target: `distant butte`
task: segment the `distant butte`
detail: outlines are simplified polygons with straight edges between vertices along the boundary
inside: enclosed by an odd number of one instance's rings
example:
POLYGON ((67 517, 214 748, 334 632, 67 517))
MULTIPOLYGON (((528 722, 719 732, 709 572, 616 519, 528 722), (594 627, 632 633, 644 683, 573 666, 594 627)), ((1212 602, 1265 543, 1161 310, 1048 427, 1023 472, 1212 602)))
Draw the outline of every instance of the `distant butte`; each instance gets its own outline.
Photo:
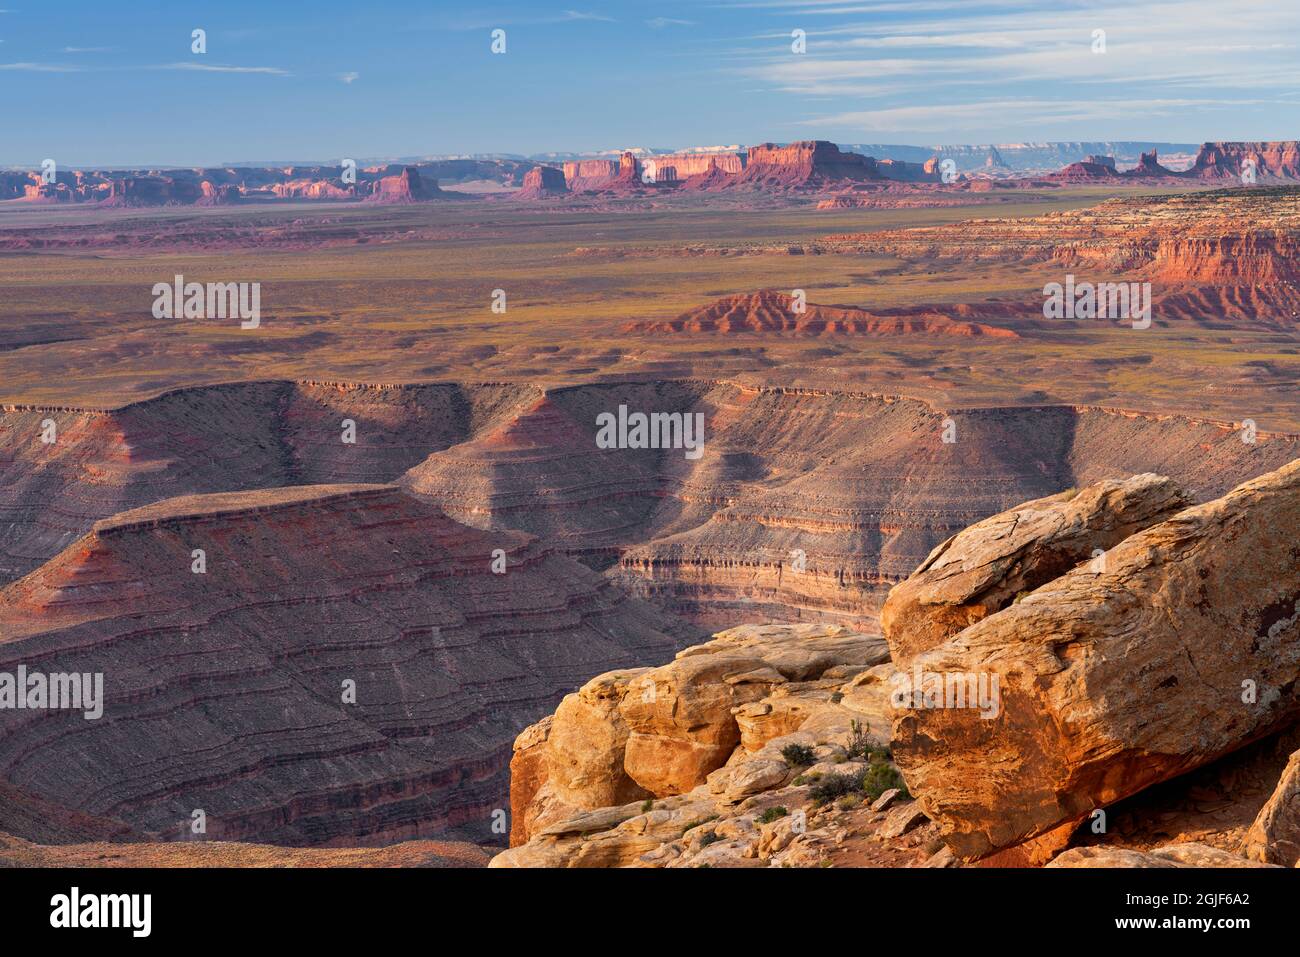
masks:
POLYGON ((1014 339, 1021 338, 1015 331, 961 318, 952 318, 974 310, 969 306, 921 306, 872 312, 853 306, 805 304, 802 312, 797 312, 794 298, 789 294, 772 290, 762 290, 756 293, 731 295, 684 313, 673 320, 630 324, 627 331, 658 333, 776 333, 800 336, 859 335, 899 336, 928 335, 1014 339))

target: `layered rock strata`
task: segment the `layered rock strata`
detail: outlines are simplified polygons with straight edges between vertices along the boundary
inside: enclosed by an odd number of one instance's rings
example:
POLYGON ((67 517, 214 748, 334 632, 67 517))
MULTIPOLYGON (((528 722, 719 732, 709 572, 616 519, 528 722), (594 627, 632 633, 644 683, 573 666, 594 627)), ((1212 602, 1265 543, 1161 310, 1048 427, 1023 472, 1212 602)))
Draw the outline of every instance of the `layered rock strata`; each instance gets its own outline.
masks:
POLYGON ((471 530, 391 486, 348 484, 181 497, 108 518, 38 570, 0 590, 0 673, 102 674, 102 715, 87 719, 81 710, 0 709, 0 779, 34 799, 98 820, 123 822, 138 838, 190 841, 194 812, 203 811, 206 839, 313 845, 379 843, 449 831, 493 841, 492 811, 506 808, 506 768, 514 736, 593 670, 628 667, 669 655, 685 635, 674 621, 622 594, 586 568, 521 533, 471 530))

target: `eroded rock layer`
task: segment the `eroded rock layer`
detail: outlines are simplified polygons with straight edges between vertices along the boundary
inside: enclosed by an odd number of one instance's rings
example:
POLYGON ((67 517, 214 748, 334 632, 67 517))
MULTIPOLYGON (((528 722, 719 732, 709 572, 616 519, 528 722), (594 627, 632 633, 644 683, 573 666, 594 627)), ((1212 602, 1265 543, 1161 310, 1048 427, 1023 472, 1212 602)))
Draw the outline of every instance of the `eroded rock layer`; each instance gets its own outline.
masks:
POLYGON ((0 779, 32 798, 96 820, 124 822, 135 835, 158 840, 190 839, 194 811, 204 812, 207 838, 288 844, 377 843, 454 830, 490 842, 492 810, 506 807, 506 768, 514 735, 594 670, 632 666, 670 654, 683 637, 675 622, 621 593, 588 569, 521 533, 471 530, 390 485, 344 485, 181 497, 105 519, 54 559, 0 591, 0 672, 103 674, 102 716, 88 720, 80 710, 0 710, 0 779))
POLYGON ((369 387, 273 382, 192 389, 106 412, 18 408, 0 418, 0 581, 24 575, 83 535, 97 519, 172 496, 314 483, 397 482, 466 525, 531 532, 611 575, 632 592, 718 628, 751 617, 872 623, 886 589, 912 572, 940 542, 973 523, 1021 502, 1116 476, 1159 470, 1202 500, 1297 457, 1297 437, 1260 431, 1250 443, 1230 424, 1085 407, 1057 406, 941 411, 911 399, 862 393, 768 388, 727 381, 664 380, 592 384, 552 389, 494 384, 369 387), (620 409, 683 424, 701 417, 703 442, 695 449, 598 442, 600 416, 617 416, 620 409), (57 427, 56 442, 41 441, 46 419, 57 427), (355 424, 355 443, 345 442, 346 422, 355 424))
POLYGON ((1233 321, 1266 321, 1292 328, 1300 313, 1300 186, 1228 189, 1206 193, 1112 199, 1087 209, 1056 212, 1034 218, 981 220, 959 224, 829 237, 832 247, 891 252, 909 259, 949 262, 1017 262, 1042 265, 1060 272, 1053 278, 1063 283, 1068 272, 1082 283, 1150 281, 1154 320, 1233 321))
POLYGON ((667 321, 634 324, 629 331, 665 334, 688 333, 778 333, 800 336, 864 335, 887 336, 935 336, 1020 338, 1013 330, 954 318, 942 307, 914 307, 874 312, 851 306, 821 305, 796 300, 789 294, 772 290, 762 290, 756 293, 727 296, 667 321))
POLYGON ((87 532, 96 519, 179 495, 269 488, 292 484, 390 482, 435 450, 458 444, 504 409, 537 393, 528 387, 431 385, 388 388, 283 381, 242 383, 182 390, 110 411, 14 407, 0 415, 0 583, 24 575, 87 532), (344 442, 347 421, 355 426, 355 442, 344 442))

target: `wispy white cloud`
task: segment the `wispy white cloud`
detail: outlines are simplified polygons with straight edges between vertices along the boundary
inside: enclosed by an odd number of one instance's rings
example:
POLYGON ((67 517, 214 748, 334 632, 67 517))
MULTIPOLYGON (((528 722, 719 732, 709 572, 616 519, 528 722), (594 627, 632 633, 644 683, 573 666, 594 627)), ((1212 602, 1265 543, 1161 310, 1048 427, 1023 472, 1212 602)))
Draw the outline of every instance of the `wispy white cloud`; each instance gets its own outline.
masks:
POLYGON ((264 66, 252 67, 182 61, 149 67, 149 69, 190 71, 241 74, 261 74, 283 76, 293 75, 288 71, 277 67, 268 67, 264 66))
POLYGON ((62 49, 62 53, 75 54, 97 53, 110 52, 115 48, 109 47, 83 47, 67 46, 62 49))
POLYGON ((345 84, 350 84, 359 79, 360 73, 353 71, 338 74, 338 79, 345 84))
POLYGON ((894 107, 875 110, 845 112, 802 121, 802 126, 851 127, 870 132, 905 131, 923 133, 947 133, 985 130, 993 126, 1021 124, 1027 127, 1062 122, 1084 122, 1093 123, 1129 117, 1171 116, 1192 108, 1238 109, 1245 105, 1268 101, 1244 101, 1233 99, 1186 99, 1067 101, 1025 98, 981 101, 974 103, 894 107))
POLYGON ((670 26, 687 26, 694 25, 695 21, 683 19, 660 16, 645 20, 646 24, 656 29, 661 29, 670 26))
POLYGON ((604 15, 588 12, 583 12, 575 10, 565 10, 562 17, 560 19, 568 21, 590 21, 617 22, 612 18, 604 15))
POLYGON ((12 63, 0 63, 0 71, 42 72, 51 73, 62 73, 83 72, 80 67, 67 64, 31 62, 16 62, 12 63))
POLYGON ((1300 86, 1300 64, 1292 38, 1300 33, 1300 5, 1291 0, 1242 0, 1226 5, 1217 0, 1059 0, 1048 15, 1042 3, 1014 0, 985 4, 936 0, 901 3, 852 3, 839 0, 753 0, 730 5, 780 15, 781 26, 748 38, 742 46, 722 53, 717 70, 760 82, 776 92, 803 96, 810 102, 866 100, 870 107, 809 119, 807 125, 852 126, 880 132, 952 129, 954 123, 1001 126, 1016 118, 1031 123, 1108 120, 1120 116, 1162 115, 1161 110, 1219 110, 1235 104, 1264 106, 1300 86), (799 26, 805 14, 817 16, 801 23, 807 31, 807 53, 791 52, 788 24, 799 26), (1105 52, 1094 52, 1094 30, 1105 31, 1105 52), (861 14, 896 14, 863 20, 861 14))

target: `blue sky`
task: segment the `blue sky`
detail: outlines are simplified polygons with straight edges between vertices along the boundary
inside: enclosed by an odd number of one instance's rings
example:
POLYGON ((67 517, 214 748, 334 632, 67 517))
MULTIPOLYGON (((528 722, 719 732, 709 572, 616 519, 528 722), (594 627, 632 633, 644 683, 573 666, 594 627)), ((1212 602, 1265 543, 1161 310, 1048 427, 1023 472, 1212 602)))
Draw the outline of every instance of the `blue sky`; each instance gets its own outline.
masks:
POLYGON ((1276 139, 1300 137, 1300 2, 1296 0, 1005 0, 999 4, 958 0, 703 0, 574 0, 515 2, 221 2, 217 3, 0 0, 0 165, 30 165, 52 156, 63 165, 196 165, 242 160, 363 158, 447 153, 577 151, 627 147, 677 147, 821 138, 842 142, 951 143, 1112 139, 1196 142, 1206 139, 1276 139), (191 30, 207 31, 207 54, 191 53, 191 30), (506 54, 492 55, 490 32, 506 30, 506 54), (793 53, 791 32, 806 31, 806 53, 793 53), (1105 53, 1093 52, 1095 30, 1105 30, 1105 53))

